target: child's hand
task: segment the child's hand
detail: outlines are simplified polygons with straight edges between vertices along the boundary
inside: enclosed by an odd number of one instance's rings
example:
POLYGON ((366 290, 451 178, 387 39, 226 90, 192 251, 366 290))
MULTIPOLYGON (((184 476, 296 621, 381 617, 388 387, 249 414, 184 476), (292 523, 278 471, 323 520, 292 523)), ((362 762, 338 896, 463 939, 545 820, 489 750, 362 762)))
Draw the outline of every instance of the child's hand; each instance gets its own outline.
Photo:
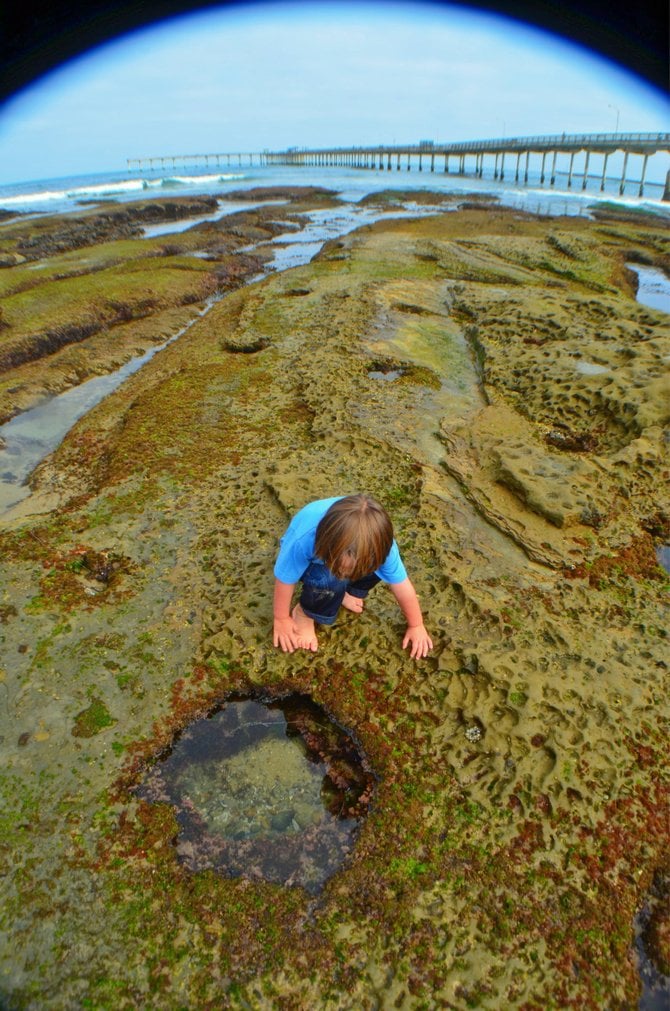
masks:
POLYGON ((423 624, 415 626, 408 626, 403 641, 403 649, 411 644, 410 658, 417 659, 425 658, 430 650, 433 648, 433 643, 423 624))
POLYGON ((292 652, 299 647, 299 633, 292 616, 284 618, 275 618, 273 629, 273 642, 275 647, 279 646, 285 652, 292 652))

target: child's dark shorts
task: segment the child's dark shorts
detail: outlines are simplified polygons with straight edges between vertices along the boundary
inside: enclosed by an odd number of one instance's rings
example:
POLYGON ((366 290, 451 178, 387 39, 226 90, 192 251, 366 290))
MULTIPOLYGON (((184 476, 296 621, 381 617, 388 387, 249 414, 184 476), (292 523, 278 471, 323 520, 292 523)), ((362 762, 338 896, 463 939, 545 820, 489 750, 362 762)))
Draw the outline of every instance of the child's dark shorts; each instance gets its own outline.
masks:
POLYGON ((353 582, 336 578, 323 562, 312 561, 301 577, 303 585, 299 603, 304 613, 319 624, 330 625, 334 623, 345 593, 363 600, 374 586, 382 580, 373 573, 353 582))

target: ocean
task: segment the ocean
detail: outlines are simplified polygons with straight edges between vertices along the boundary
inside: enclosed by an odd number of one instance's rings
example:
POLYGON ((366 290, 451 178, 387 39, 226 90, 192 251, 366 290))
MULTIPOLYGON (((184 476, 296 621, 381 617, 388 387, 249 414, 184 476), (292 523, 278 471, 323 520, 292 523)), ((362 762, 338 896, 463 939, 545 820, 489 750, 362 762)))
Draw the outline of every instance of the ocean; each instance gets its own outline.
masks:
POLYGON ((589 207, 603 200, 670 216, 670 204, 662 202, 663 186, 658 183, 646 183, 644 197, 638 197, 639 182, 629 180, 624 195, 619 195, 619 178, 609 178, 602 193, 599 174, 588 177, 586 190, 582 190, 582 177, 575 174, 569 189, 567 173, 558 173, 555 186, 541 185, 538 173, 530 172, 528 184, 516 183, 509 167, 504 182, 490 178, 426 170, 419 172, 415 163, 409 172, 402 166, 400 171, 353 169, 334 167, 275 167, 242 165, 215 172, 208 168, 178 172, 157 171, 144 173, 120 171, 0 185, 0 210, 24 214, 66 213, 78 211, 98 201, 126 202, 151 197, 193 194, 218 194, 261 186, 322 186, 338 193, 344 201, 354 203, 368 193, 385 189, 432 190, 443 193, 492 195, 504 204, 540 214, 589 215, 589 207))

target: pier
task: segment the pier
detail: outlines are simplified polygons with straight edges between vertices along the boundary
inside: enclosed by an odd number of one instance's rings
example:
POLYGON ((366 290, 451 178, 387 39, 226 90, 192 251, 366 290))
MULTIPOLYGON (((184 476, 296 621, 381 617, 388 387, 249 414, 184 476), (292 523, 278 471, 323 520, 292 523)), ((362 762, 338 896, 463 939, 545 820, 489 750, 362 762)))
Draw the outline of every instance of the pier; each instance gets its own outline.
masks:
POLYGON ((264 164, 265 155, 251 152, 243 153, 228 153, 192 154, 184 154, 131 158, 126 159, 128 171, 138 171, 175 170, 179 167, 186 168, 195 168, 208 167, 213 169, 228 168, 240 168, 264 164))
MULTIPOLYGON (((584 189, 595 181, 604 192, 609 158, 615 154, 623 154, 622 170, 618 180, 619 195, 624 195, 627 186, 636 185, 638 196, 643 197, 649 157, 658 153, 670 154, 670 133, 617 133, 558 135, 506 138, 447 143, 425 140, 415 144, 319 148, 291 147, 282 151, 263 151, 255 153, 227 153, 200 155, 182 155, 128 159, 128 169, 140 171, 183 167, 240 168, 250 166, 278 166, 343 167, 363 170, 437 172, 484 177, 485 173, 500 181, 507 179, 519 184, 528 184, 531 165, 538 170, 541 185, 555 186, 558 172, 557 164, 558 156, 569 157, 568 167, 559 170, 567 176, 567 187, 584 189), (639 177, 633 182, 628 174, 632 167, 631 156, 639 161, 639 177)), ((666 173, 664 200, 670 200, 670 168, 666 173)))

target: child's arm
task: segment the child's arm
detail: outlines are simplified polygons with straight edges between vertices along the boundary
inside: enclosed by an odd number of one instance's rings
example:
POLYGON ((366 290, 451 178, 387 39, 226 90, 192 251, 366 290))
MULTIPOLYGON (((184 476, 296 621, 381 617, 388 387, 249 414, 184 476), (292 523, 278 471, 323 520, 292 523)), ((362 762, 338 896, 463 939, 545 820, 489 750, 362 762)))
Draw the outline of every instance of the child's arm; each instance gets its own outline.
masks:
POLYGON ((290 607, 295 584, 286 584, 275 578, 273 614, 274 612, 273 642, 275 647, 280 646, 284 652, 293 652, 298 646, 298 632, 290 612, 290 607))
POLYGON ((408 626, 403 641, 403 649, 411 643, 410 657, 416 659, 424 658, 433 647, 433 643, 424 626, 422 613, 415 589, 408 577, 400 583, 390 584, 390 588, 398 603, 407 621, 408 626))

